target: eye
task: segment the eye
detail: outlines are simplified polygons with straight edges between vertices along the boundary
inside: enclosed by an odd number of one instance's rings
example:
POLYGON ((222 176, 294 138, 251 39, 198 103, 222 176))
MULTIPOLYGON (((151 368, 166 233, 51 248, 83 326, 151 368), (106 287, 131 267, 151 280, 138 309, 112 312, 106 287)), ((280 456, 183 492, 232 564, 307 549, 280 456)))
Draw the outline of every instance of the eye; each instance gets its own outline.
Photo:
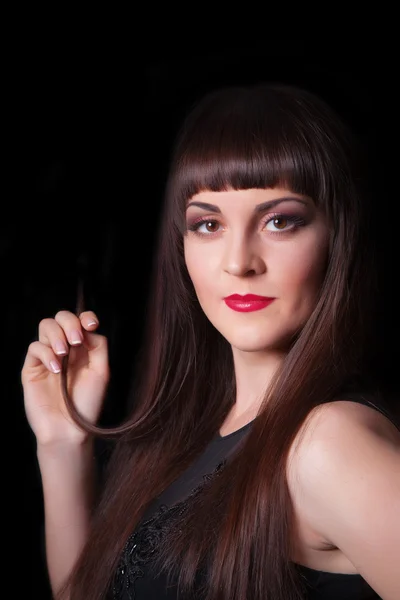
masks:
POLYGON ((193 231, 202 235, 212 234, 217 232, 219 225, 220 225, 218 221, 211 219, 201 219, 188 226, 188 230, 193 231), (200 229, 203 228, 203 230, 200 229))
MULTIPOLYGON (((300 227, 305 225, 305 220, 301 217, 295 215, 277 214, 269 215, 263 224, 263 229, 267 229, 267 231, 273 234, 284 234, 295 231, 300 227)), ((202 217, 187 226, 188 230, 193 232, 197 235, 204 237, 210 237, 218 233, 221 224, 216 219, 204 218, 202 217)))
POLYGON ((270 215, 265 223, 265 229, 268 225, 272 224, 275 229, 271 228, 267 230, 274 233, 284 233, 297 229, 305 224, 304 218, 294 215, 274 214, 276 215, 270 215), (290 227, 287 226, 290 225, 290 227))
POLYGON ((277 216, 272 218, 271 219, 270 217, 266 223, 266 227, 272 223, 274 227, 276 227, 280 230, 285 229, 288 224, 290 221, 290 219, 286 217, 282 216, 277 216))
POLYGON ((216 232, 218 228, 219 224, 217 221, 211 220, 205 220, 207 221, 203 221, 203 223, 200 223, 200 226, 204 226, 206 231, 207 231, 210 233, 216 233, 216 232))

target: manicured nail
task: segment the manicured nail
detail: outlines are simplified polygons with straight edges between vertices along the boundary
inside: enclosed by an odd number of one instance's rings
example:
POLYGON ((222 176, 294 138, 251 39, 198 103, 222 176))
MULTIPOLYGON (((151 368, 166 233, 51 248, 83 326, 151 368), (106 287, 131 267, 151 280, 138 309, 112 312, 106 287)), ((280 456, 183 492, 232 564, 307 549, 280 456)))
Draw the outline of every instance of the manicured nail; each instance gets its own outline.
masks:
POLYGON ((80 331, 78 330, 75 330, 71 331, 71 341, 70 343, 74 345, 81 344, 83 341, 83 337, 80 331))
POLYGON ((59 373, 61 370, 61 368, 58 362, 53 360, 49 362, 51 363, 50 364, 51 368, 52 369, 54 373, 59 373))
POLYGON ((60 340, 56 340, 55 345, 56 354, 60 355, 64 355, 68 352, 67 348, 64 343, 60 340))
POLYGON ((98 324, 98 322, 94 320, 92 320, 86 324, 88 325, 87 326, 99 325, 98 324))

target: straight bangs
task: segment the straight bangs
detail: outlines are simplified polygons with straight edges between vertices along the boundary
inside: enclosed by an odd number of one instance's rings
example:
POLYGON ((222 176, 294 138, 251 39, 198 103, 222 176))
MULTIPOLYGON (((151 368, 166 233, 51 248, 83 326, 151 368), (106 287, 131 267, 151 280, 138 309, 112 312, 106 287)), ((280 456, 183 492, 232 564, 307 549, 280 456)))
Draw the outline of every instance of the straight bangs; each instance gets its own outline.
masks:
POLYGON ((203 191, 217 191, 282 187, 309 197, 329 215, 332 202, 346 178, 346 157, 337 156, 340 144, 335 143, 335 132, 326 132, 326 114, 324 130, 319 125, 314 99, 313 112, 307 110, 307 93, 295 103, 287 94, 286 88, 258 86, 258 94, 246 89, 229 88, 219 95, 210 94, 185 123, 177 142, 168 190, 172 212, 176 215, 181 228, 187 203, 193 196, 203 191))

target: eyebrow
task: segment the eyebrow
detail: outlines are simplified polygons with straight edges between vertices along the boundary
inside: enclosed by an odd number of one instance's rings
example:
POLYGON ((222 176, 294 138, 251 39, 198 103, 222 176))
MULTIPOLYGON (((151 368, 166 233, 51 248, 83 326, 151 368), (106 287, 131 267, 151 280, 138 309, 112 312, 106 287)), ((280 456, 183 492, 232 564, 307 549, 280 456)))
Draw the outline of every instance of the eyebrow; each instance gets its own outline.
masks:
MULTIPOLYGON (((294 201, 302 204, 308 207, 309 203, 305 200, 301 199, 297 197, 283 197, 278 199, 264 202, 255 206, 254 211, 255 213, 259 213, 276 206, 284 202, 294 201)), ((209 204, 209 203, 193 201, 187 205, 187 209, 191 206, 196 206, 205 210, 210 211, 221 214, 221 210, 217 205, 209 204)))

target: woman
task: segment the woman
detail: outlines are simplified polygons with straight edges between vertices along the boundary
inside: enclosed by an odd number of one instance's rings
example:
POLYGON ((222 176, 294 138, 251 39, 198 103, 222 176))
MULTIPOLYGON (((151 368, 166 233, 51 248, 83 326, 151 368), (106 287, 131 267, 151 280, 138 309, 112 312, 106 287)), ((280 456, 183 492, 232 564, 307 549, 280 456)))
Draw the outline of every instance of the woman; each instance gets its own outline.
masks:
POLYGON ((76 600, 166 598, 205 598, 209 600, 285 600, 299 598, 398 599, 400 552, 400 430, 366 377, 374 295, 373 258, 367 238, 368 208, 357 149, 344 125, 325 103, 306 91, 278 84, 220 90, 208 95, 188 115, 177 141, 168 181, 142 359, 137 369, 134 409, 125 424, 111 430, 96 427, 109 377, 106 339, 95 332, 99 323, 93 311, 63 312, 40 323, 38 340, 29 346, 22 372, 26 414, 36 437, 45 504, 46 551, 51 584, 55 597, 76 600), (93 460, 94 436, 118 438, 103 485, 97 490, 93 460))

